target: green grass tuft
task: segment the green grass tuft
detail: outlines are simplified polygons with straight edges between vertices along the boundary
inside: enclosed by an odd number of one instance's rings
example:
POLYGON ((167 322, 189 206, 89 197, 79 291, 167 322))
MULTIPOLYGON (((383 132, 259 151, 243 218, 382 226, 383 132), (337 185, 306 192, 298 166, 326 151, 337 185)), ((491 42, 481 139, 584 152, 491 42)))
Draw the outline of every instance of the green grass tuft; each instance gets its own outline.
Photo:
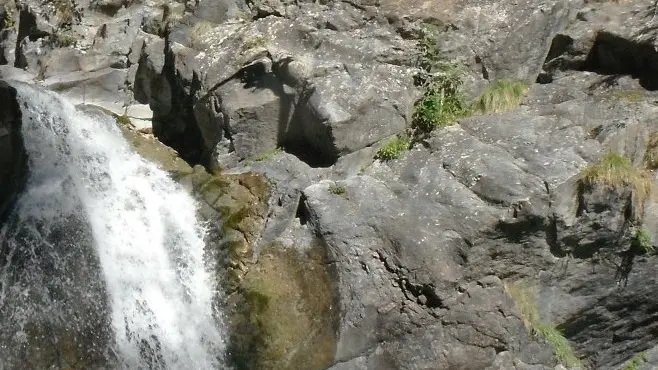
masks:
POLYGON ((608 152, 599 162, 584 169, 581 173, 578 181, 581 188, 590 188, 597 183, 602 183, 614 187, 631 186, 633 189, 635 205, 639 210, 643 209, 642 205, 647 198, 651 195, 652 189, 652 180, 650 175, 645 171, 634 167, 630 158, 614 152, 608 152))
POLYGON ((538 323, 535 327, 537 334, 544 338, 553 348, 556 359, 563 365, 568 368, 577 368, 581 366, 581 361, 575 354, 573 349, 566 338, 563 335, 556 327, 545 323, 538 323))
POLYGON ((640 365, 645 362, 647 362, 648 358, 646 352, 642 352, 637 354, 632 358, 632 360, 622 369, 625 370, 638 370, 640 365))
POLYGON ((505 289, 512 299, 520 313, 527 328, 542 338, 552 346, 556 358, 560 363, 568 368, 574 368, 582 367, 582 363, 575 353, 568 341, 558 329, 554 326, 541 320, 537 306, 535 297, 536 293, 534 289, 520 282, 505 284, 505 289))
POLYGON ((473 112, 484 114, 508 112, 517 107, 522 101, 529 88, 526 82, 503 79, 497 81, 488 87, 480 96, 477 101, 473 104, 472 108, 473 112))
POLYGON ((386 161, 395 159, 399 158, 401 154, 409 149, 409 142, 408 138, 404 137, 397 136, 390 139, 383 144, 378 151, 375 158, 380 159, 386 161))

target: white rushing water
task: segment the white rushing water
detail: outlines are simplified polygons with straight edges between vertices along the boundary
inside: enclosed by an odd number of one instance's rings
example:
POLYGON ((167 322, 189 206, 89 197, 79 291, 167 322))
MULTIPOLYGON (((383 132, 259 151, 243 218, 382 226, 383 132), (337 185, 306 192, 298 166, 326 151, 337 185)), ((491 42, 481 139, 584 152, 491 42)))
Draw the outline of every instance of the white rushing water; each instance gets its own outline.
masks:
MULTIPOLYGON (((123 369, 220 369, 225 348, 221 320, 213 305, 217 292, 213 275, 214 268, 204 257, 204 230, 197 218, 194 199, 163 171, 134 152, 125 140, 112 118, 81 113, 72 105, 53 93, 40 91, 26 85, 16 84, 23 115, 23 135, 29 158, 30 174, 26 190, 17 205, 16 212, 19 220, 40 223, 29 230, 42 229, 44 224, 70 218, 73 213, 79 215, 71 221, 78 229, 83 221, 101 270, 99 274, 106 296, 108 321, 111 331, 108 351, 123 369)), ((77 243, 74 238, 59 246, 48 241, 49 254, 62 254, 52 260, 62 259, 77 243)), ((11 294, 10 282, 6 281, 0 292, 0 306, 11 294)), ((13 248, 24 247, 25 242, 5 240, 13 248)), ((5 230, 0 235, 0 239, 19 238, 5 230)), ((3 268, 5 276, 13 263, 10 257, 3 268)), ((21 235, 34 233, 24 230, 21 235)))

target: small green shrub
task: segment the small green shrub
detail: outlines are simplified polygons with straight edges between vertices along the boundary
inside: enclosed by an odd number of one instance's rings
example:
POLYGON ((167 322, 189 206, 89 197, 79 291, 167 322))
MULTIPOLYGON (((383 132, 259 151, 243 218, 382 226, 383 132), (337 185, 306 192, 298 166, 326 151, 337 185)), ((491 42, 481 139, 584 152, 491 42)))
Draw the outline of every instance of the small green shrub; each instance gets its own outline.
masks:
POLYGON ((337 183, 335 183, 330 186, 329 186, 328 190, 331 194, 338 195, 344 195, 346 191, 346 187, 337 183))
POLYGON ((122 114, 124 115, 117 115, 115 116, 116 122, 120 125, 131 125, 132 123, 128 115, 126 114, 122 114))
POLYGON ((596 183, 602 183, 614 187, 629 186, 633 188, 635 205, 641 210, 644 202, 650 195, 652 191, 652 180, 650 175, 645 171, 634 167, 630 158, 614 152, 608 152, 599 162, 584 169, 580 174, 579 183, 580 189, 589 188, 596 183))
POLYGON ((434 31, 426 29, 419 43, 422 54, 419 60, 418 65, 421 71, 416 78, 416 84, 424 88, 424 95, 415 104, 415 109, 412 119, 412 128, 416 136, 426 134, 437 128, 448 126, 454 124, 458 118, 468 115, 465 100, 461 91, 462 79, 463 74, 457 63, 445 60, 440 54, 435 38, 434 31))
POLYGON ((632 247, 640 253, 645 254, 655 254, 655 249, 653 245, 653 239, 651 234, 645 227, 640 227, 636 229, 635 233, 631 242, 632 247))
POLYGON ((408 138, 396 136, 396 137, 390 139, 383 144, 378 151, 375 158, 386 161, 395 159, 399 158, 401 154, 405 151, 409 149, 409 142, 408 138))
POLYGON ((480 96, 474 104, 472 108, 474 112, 485 114, 506 112, 512 110, 520 104, 529 88, 526 82, 502 79, 489 86, 480 96))
POLYGON ((536 293, 533 288, 520 282, 505 283, 505 289, 512 299, 520 313, 527 328, 542 338, 553 347, 555 357, 560 363, 568 368, 581 367, 582 365, 580 359, 576 356, 574 351, 568 341, 556 327, 541 320, 537 306, 535 297, 536 293))
POLYGON ((646 352, 642 352, 637 354, 633 357, 633 359, 622 369, 625 370, 638 370, 640 365, 644 362, 646 362, 648 359, 646 352))

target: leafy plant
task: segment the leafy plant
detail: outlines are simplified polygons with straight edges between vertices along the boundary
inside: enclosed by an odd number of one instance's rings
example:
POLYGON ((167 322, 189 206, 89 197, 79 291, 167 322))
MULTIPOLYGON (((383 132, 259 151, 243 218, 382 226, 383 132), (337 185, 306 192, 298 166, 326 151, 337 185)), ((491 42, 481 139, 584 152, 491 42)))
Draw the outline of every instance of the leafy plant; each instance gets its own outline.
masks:
POLYGON ((462 83, 462 72, 455 62, 447 61, 441 56, 432 30, 426 28, 419 43, 422 53, 418 63, 421 71, 416 78, 417 85, 422 86, 425 91, 423 97, 416 102, 414 114, 412 120, 412 128, 416 135, 427 134, 434 129, 454 124, 457 118, 465 116, 469 113, 466 107, 465 101, 460 90, 462 83))
POLYGON ((641 253, 651 254, 655 254, 655 249, 653 245, 653 239, 651 234, 645 227, 640 227, 635 230, 635 233, 632 239, 631 244, 634 249, 641 253))
POLYGON ((383 144, 378 151, 375 158, 386 161, 396 159, 405 151, 409 149, 409 142, 408 138, 404 137, 397 136, 390 139, 383 144))
POLYGON ((536 303, 535 293, 534 289, 520 282, 505 284, 505 289, 512 299, 520 313, 527 328, 543 339, 552 346, 556 359, 567 368, 580 367, 581 363, 580 359, 576 356, 574 351, 568 341, 558 329, 554 326, 541 320, 536 303))
POLYGON ((483 114, 496 113, 500 113, 512 110, 520 104, 529 88, 526 82, 503 79, 497 81, 488 87, 480 96, 474 104, 472 108, 474 112, 478 112, 483 114))

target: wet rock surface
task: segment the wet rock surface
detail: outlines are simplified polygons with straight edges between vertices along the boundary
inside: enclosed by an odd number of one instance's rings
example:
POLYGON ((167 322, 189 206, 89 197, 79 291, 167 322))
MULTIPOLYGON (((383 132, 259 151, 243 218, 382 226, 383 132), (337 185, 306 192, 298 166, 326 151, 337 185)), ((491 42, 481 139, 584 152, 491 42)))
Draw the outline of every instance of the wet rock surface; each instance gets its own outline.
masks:
POLYGON ((0 220, 4 220, 11 207, 22 188, 26 179, 27 169, 26 157, 20 130, 21 126, 21 116, 16 97, 16 91, 4 82, 0 82, 0 99, 3 103, 0 107, 0 220))

